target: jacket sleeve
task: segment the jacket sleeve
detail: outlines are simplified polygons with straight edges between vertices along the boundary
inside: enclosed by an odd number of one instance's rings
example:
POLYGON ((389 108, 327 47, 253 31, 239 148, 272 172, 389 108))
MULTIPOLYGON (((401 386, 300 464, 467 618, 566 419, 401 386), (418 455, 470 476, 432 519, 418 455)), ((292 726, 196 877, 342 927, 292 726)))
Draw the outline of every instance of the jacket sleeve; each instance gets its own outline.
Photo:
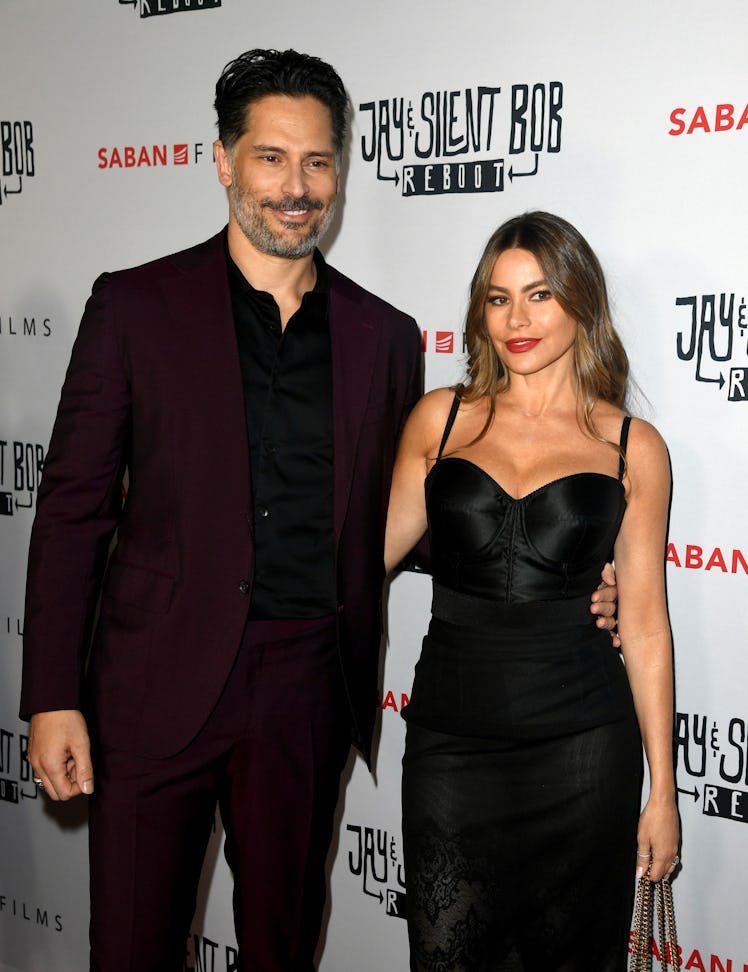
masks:
MULTIPOLYGON (((398 441, 408 417, 423 393, 423 355, 421 351, 421 335, 414 320, 413 327, 418 342, 408 348, 411 354, 410 372, 398 436, 398 441)), ((424 535, 418 543, 394 569, 400 571, 404 570, 409 571, 430 573, 431 568, 430 559, 430 548, 428 534, 424 535)))
POLYGON ((397 437, 398 441, 410 413, 423 394, 423 355, 421 349, 421 334, 414 319, 408 318, 409 326, 407 351, 409 360, 408 376, 403 405, 397 437))
POLYGON ((98 277, 86 306, 65 379, 40 486, 30 544, 26 596, 21 716, 26 719, 34 712, 81 707, 83 673, 107 554, 122 505, 122 481, 127 458, 130 417, 130 391, 121 344, 117 334, 111 276, 98 277))

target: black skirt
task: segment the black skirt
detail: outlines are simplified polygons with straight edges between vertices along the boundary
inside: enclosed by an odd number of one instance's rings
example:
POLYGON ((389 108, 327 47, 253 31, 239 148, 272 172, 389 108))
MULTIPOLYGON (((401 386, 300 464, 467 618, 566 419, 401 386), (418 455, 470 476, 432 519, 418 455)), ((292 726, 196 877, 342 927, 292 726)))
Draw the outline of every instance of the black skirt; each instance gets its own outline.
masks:
MULTIPOLYGON (((625 673, 616 659, 622 680, 610 718, 600 725, 541 733, 537 721, 530 732, 522 732, 522 720, 515 707, 510 726, 503 725, 500 711, 494 727, 483 710, 479 720, 492 731, 470 734, 469 718, 452 724, 453 709, 419 691, 417 675, 410 708, 403 765, 403 838, 412 972, 625 972, 636 863, 636 836, 642 784, 642 745, 625 673)), ((457 622, 433 621, 429 634, 442 661, 452 655, 455 673, 441 672, 448 692, 466 686, 464 661, 478 645, 480 684, 472 686, 481 700, 490 696, 491 665, 486 663, 485 646, 498 640, 517 661, 505 629, 457 622)), ((532 650, 531 625, 527 616, 521 625, 522 651, 532 650)), ((495 681, 503 693, 508 689, 494 655, 495 681)), ((531 692, 523 702, 532 723, 531 692)), ((573 625, 567 626, 561 640, 573 637, 573 625)), ((545 618, 535 629, 541 633, 549 631, 545 618)), ((553 726, 545 709, 542 723, 553 726)), ((466 701, 462 717, 471 715, 466 701)))

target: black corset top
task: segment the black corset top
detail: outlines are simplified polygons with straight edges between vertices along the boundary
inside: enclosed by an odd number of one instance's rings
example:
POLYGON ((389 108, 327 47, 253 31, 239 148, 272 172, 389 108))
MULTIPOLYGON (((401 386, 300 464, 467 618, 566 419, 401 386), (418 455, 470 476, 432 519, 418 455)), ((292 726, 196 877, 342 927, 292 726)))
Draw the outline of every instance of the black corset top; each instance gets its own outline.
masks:
MULTIPOLYGON (((594 472, 580 472, 554 480, 518 499, 511 496, 487 472, 467 459, 440 455, 452 422, 448 423, 438 459, 428 474, 425 484, 433 579, 437 584, 460 592, 509 604, 572 598, 590 594, 600 582, 600 570, 610 558, 626 505, 622 479, 623 455, 618 478, 594 472)), ((626 417, 621 435, 621 449, 625 450, 629 421, 626 417)))

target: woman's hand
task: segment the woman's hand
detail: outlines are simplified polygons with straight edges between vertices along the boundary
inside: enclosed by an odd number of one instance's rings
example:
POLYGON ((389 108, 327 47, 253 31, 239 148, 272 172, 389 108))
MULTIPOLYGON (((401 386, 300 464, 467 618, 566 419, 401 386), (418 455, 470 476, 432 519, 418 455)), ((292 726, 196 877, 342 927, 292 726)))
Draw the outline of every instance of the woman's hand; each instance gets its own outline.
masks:
POLYGON ((649 879, 654 882, 659 881, 662 877, 671 875, 680 862, 678 852, 680 837, 679 818, 674 798, 658 800, 650 797, 640 816, 637 838, 637 863, 636 878, 641 877, 650 866, 649 879))

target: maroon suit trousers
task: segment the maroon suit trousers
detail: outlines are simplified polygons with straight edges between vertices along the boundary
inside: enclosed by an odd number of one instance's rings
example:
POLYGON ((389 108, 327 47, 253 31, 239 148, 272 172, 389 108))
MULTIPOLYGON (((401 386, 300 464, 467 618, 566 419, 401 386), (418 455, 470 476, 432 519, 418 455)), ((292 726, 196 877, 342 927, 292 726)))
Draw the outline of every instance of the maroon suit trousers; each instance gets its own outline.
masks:
POLYGON ((225 854, 234 876, 234 910, 240 969, 246 972, 312 972, 326 896, 326 856, 330 846, 341 773, 350 749, 350 719, 339 664, 335 621, 250 621, 234 668, 212 715, 194 740, 178 754, 165 759, 146 759, 127 752, 99 746, 96 752, 96 789, 90 808, 91 912, 91 972, 182 972, 203 860, 218 804, 226 831, 225 854))

